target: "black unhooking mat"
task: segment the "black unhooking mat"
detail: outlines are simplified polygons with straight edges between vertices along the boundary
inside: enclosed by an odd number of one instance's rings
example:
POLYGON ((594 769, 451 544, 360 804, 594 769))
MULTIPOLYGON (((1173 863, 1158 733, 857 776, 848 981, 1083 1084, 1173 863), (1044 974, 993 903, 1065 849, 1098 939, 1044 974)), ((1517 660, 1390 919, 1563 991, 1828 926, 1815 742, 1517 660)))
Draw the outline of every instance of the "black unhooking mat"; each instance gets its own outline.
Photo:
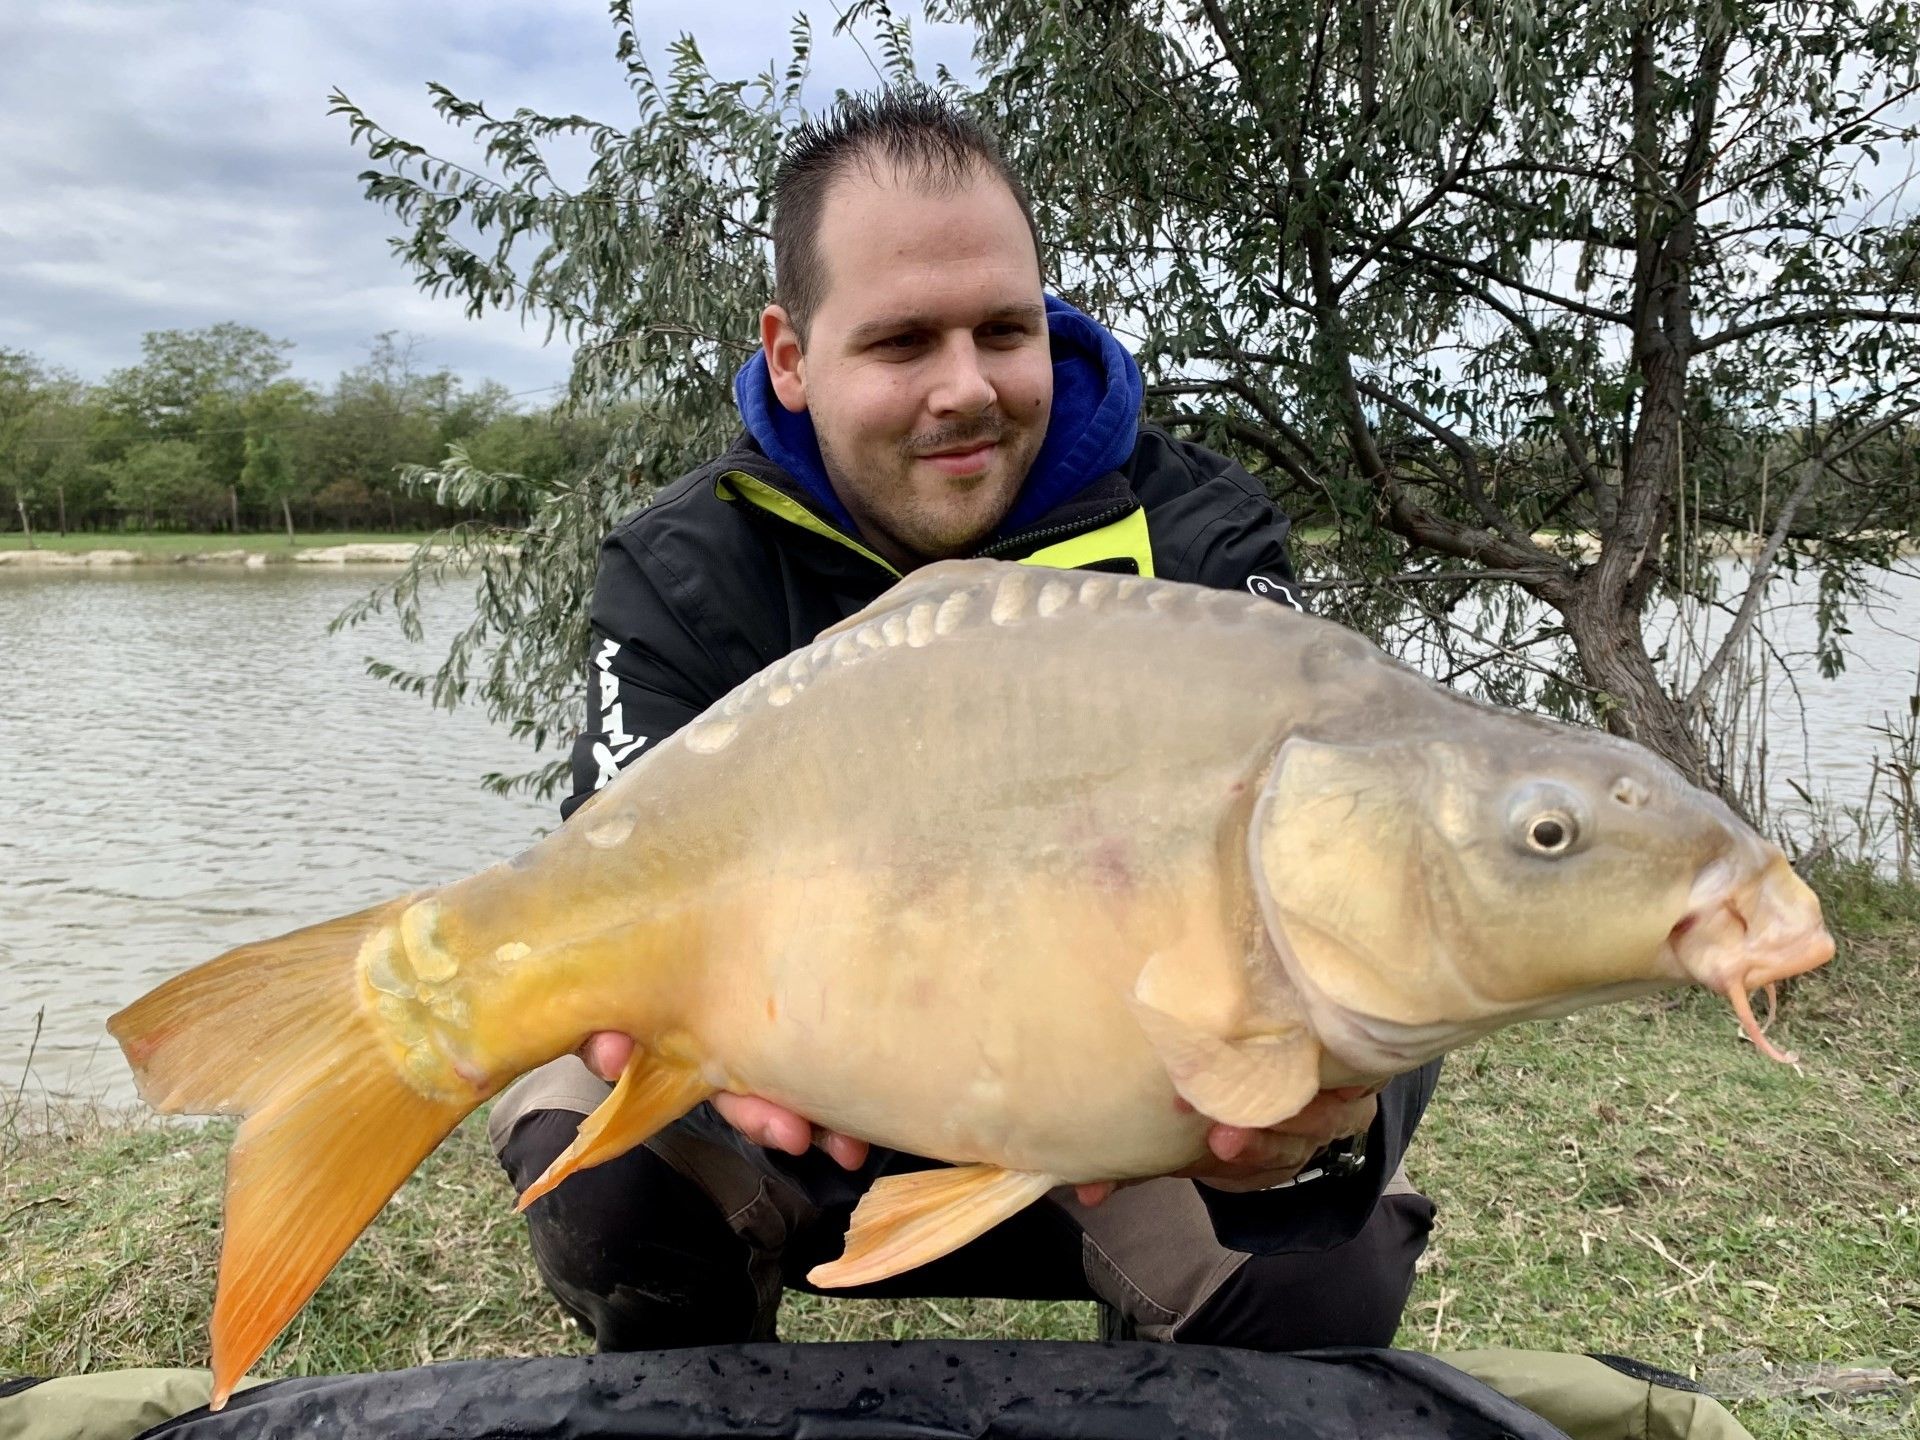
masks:
POLYGON ((283 1380, 240 1393, 219 1415, 198 1410, 147 1432, 155 1440, 221 1440, 270 1435, 480 1440, 484 1437, 671 1437, 675 1440, 986 1440, 1457 1440, 1566 1440, 1563 1432, 1476 1381, 1427 1356, 1401 1351, 1348 1349, 1281 1355, 1199 1346, 1130 1343, 915 1341, 890 1343, 737 1345, 600 1356, 459 1362, 382 1374, 283 1380))

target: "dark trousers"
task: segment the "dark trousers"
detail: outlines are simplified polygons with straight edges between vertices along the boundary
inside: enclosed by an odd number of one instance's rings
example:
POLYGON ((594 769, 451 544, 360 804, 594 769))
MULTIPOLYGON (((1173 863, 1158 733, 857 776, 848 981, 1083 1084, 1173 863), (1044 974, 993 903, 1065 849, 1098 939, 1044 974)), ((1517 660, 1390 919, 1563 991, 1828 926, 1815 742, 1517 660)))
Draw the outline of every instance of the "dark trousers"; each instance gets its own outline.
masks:
MULTIPOLYGON (((1098 1208, 1080 1207, 1069 1190, 1056 1192, 945 1257, 873 1286, 819 1292, 803 1280, 809 1268, 839 1255, 852 1205, 814 1203, 800 1187, 747 1167, 721 1145, 667 1136, 569 1178, 527 1211, 534 1260, 547 1286, 607 1352, 772 1339, 783 1287, 852 1297, 961 1296, 1098 1301, 1107 1307, 1111 1333, 1274 1351, 1392 1342, 1434 1214, 1430 1200, 1408 1190, 1387 1193, 1355 1239, 1328 1251, 1254 1257, 1220 1247, 1190 1181, 1161 1180, 1123 1189, 1098 1208)), ((571 1140, 582 1116, 567 1110, 536 1110, 518 1119, 500 1147, 500 1158, 516 1189, 524 1189, 571 1140)))

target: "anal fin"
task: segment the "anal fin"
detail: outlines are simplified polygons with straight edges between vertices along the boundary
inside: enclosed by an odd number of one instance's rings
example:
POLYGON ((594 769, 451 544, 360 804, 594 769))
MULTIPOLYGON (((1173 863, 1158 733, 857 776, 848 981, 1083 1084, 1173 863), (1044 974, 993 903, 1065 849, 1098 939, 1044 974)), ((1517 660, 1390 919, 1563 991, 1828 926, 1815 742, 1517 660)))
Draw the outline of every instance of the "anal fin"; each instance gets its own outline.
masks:
POLYGON ((1130 996, 1129 1006, 1164 1064, 1177 1092, 1202 1115, 1219 1123, 1250 1128, 1268 1128, 1300 1112, 1320 1090, 1320 1046, 1305 1024, 1286 1024, 1270 1032, 1237 1038, 1224 1037, 1130 996))
POLYGON ((685 1066, 663 1062, 636 1047, 613 1091, 581 1124, 574 1140, 521 1195, 515 1209, 522 1212, 575 1171, 592 1167, 624 1154, 716 1092, 715 1087, 696 1071, 685 1066))
POLYGON ((863 1196, 852 1217, 842 1257, 808 1272, 808 1282, 824 1287, 837 1288, 873 1283, 946 1255, 1028 1206, 1062 1182, 1055 1177, 1009 1170, 997 1166, 978 1164, 883 1177, 863 1196))

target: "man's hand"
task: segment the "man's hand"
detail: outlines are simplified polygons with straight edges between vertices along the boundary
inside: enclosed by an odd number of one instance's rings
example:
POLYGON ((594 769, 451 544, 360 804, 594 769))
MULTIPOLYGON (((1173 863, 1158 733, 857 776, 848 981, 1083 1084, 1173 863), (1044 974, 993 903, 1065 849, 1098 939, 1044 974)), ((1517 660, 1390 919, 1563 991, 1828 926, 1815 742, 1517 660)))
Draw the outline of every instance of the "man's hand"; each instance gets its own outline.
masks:
MULTIPOLYGON (((1378 1085, 1325 1090, 1294 1116, 1269 1129, 1252 1129, 1216 1124, 1208 1131, 1209 1156, 1174 1174, 1232 1193, 1267 1189, 1294 1178, 1317 1152, 1333 1141, 1365 1133, 1376 1117, 1378 1085)), ((713 1096, 714 1109, 745 1137, 764 1147, 799 1156, 816 1143, 847 1170, 856 1169, 867 1159, 867 1142, 819 1128, 795 1112, 762 1098, 722 1093, 713 1096)), ((593 1072, 610 1083, 616 1081, 633 1053, 634 1040, 619 1032, 595 1032, 582 1045, 577 1053, 593 1072)), ((1076 1186, 1077 1199, 1089 1207, 1099 1204, 1120 1185, 1132 1182, 1092 1182, 1076 1186)))
MULTIPOLYGON (((819 1128, 792 1111, 761 1098, 721 1092, 711 1099, 716 1111, 744 1136, 763 1147, 794 1155, 802 1155, 816 1143, 844 1168, 854 1170, 867 1160, 867 1142, 819 1128)), ((616 1082, 634 1050, 633 1038, 618 1032, 594 1032, 577 1051, 590 1070, 608 1083, 616 1082)))
MULTIPOLYGON (((1358 1086, 1322 1091, 1300 1112, 1270 1129, 1252 1129, 1216 1124, 1208 1131, 1209 1156, 1174 1174, 1194 1179, 1219 1190, 1239 1193, 1266 1189, 1293 1179, 1317 1152, 1334 1141, 1366 1133, 1376 1116, 1379 1086, 1358 1086)), ((1089 1207, 1099 1204, 1117 1188, 1115 1181, 1077 1185, 1078 1202, 1089 1207)))

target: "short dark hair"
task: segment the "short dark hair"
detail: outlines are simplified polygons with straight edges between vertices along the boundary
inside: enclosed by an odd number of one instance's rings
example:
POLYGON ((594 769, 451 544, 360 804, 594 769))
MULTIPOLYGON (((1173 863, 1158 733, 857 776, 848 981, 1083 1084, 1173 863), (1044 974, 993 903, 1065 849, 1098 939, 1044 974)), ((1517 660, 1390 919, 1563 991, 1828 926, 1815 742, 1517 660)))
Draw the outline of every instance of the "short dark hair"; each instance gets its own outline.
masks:
POLYGON ((772 227, 776 302, 786 310, 804 345, 813 315, 825 293, 825 268, 816 243, 824 201, 833 183, 856 165, 865 164, 873 174, 882 162, 899 170, 915 184, 938 194, 958 188, 983 172, 1003 180, 1018 203, 1039 257, 1041 248, 1026 188, 1005 159, 996 140, 983 126, 934 91, 919 87, 894 87, 869 95, 844 97, 825 118, 804 125, 789 140, 772 184, 772 227))

